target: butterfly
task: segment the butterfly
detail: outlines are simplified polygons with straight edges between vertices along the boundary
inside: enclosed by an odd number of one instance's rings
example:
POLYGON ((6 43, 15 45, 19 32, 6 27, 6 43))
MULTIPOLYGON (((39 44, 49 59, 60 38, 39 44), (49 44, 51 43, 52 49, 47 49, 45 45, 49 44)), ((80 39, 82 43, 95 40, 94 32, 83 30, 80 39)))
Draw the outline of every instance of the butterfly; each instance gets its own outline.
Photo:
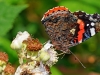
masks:
POLYGON ((69 48, 77 45, 83 42, 93 36, 100 31, 100 15, 95 13, 96 14, 88 14, 82 11, 70 12, 71 11, 67 8, 63 6, 58 6, 56 7, 55 7, 47 11, 44 15, 41 21, 44 26, 46 31, 48 34, 50 38, 51 42, 56 49, 62 51, 63 53, 67 53, 69 52, 69 48))

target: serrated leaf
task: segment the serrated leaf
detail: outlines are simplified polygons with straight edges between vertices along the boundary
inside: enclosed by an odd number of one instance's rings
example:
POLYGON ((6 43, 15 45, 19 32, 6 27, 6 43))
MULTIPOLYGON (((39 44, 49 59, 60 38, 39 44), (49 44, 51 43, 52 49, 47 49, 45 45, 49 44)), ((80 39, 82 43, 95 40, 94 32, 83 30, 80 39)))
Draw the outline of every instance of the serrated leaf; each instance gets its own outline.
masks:
POLYGON ((27 7, 26 5, 21 5, 19 6, 15 5, 17 6, 11 5, 7 5, 6 3, 2 2, 0 2, 0 33, 1 31, 0 36, 4 36, 13 26, 14 19, 18 16, 19 13, 27 7))

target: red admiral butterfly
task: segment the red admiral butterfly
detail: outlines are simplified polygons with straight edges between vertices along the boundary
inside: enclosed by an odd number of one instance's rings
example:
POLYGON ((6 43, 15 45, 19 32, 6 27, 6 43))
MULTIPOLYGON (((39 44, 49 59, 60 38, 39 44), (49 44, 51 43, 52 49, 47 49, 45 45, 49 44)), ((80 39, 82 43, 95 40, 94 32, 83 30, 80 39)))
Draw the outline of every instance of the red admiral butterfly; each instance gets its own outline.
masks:
POLYGON ((65 53, 66 53, 70 50, 67 49, 69 48, 83 42, 84 41, 88 39, 92 36, 93 36, 98 32, 100 31, 100 15, 98 14, 86 14, 86 13, 81 11, 73 12, 73 13, 68 10, 68 8, 66 8, 63 6, 57 6, 59 7, 55 7, 47 11, 44 15, 42 19, 43 20, 41 20, 44 25, 46 29, 46 31, 48 34, 50 38, 52 43, 56 49, 63 51, 65 53))

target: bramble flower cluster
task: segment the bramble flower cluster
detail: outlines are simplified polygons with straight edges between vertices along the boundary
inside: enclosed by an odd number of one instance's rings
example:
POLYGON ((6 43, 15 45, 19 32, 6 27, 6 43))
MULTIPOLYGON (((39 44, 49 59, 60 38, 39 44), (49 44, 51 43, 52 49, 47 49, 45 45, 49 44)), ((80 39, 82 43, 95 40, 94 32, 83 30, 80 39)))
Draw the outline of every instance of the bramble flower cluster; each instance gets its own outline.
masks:
POLYGON ((6 53, 2 52, 0 52, 0 75, 14 75, 15 69, 12 65, 8 63, 8 55, 6 53))
POLYGON ((53 47, 53 45, 49 42, 51 41, 49 41, 43 45, 43 44, 40 43, 38 39, 36 39, 32 38, 28 32, 26 31, 22 32, 18 32, 18 34, 17 34, 15 39, 13 40, 11 44, 11 48, 16 50, 18 54, 19 58, 19 62, 20 64, 17 69, 15 73, 15 75, 50 75, 51 71, 50 73, 50 67, 55 64, 58 60, 57 53, 53 47))

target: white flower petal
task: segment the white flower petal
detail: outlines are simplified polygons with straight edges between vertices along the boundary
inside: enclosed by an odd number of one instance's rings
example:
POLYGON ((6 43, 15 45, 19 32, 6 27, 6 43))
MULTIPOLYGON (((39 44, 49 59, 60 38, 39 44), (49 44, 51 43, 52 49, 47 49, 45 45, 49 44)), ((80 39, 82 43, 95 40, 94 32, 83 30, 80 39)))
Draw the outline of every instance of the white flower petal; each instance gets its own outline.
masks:
POLYGON ((26 31, 25 30, 22 34, 22 32, 18 32, 18 34, 17 34, 15 39, 12 41, 11 46, 12 49, 20 49, 22 47, 22 43, 24 40, 28 40, 26 39, 31 35, 26 31))
POLYGON ((46 50, 47 50, 54 45, 50 43, 50 39, 44 46, 43 48, 46 50))

